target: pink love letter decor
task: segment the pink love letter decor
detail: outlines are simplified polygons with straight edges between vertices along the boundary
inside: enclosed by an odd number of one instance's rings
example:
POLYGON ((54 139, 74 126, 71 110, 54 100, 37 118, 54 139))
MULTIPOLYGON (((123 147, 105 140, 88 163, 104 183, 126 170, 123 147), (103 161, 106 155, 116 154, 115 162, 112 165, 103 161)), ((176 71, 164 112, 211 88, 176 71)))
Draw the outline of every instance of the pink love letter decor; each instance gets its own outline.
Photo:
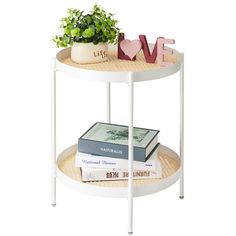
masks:
POLYGON ((176 41, 172 39, 168 39, 161 37, 160 36, 157 40, 157 46, 158 44, 157 49, 158 53, 157 58, 157 63, 161 66, 167 66, 173 63, 169 62, 168 62, 164 60, 164 55, 169 55, 167 54, 171 55, 173 54, 173 50, 165 47, 165 44, 174 44, 175 42, 176 41))
POLYGON ((142 48, 142 44, 139 40, 135 40, 131 41, 127 39, 125 39, 120 42, 120 46, 125 55, 127 55, 132 61, 139 52, 142 48))
POLYGON ((146 62, 149 63, 155 63, 157 56, 157 40, 156 42, 153 49, 152 53, 151 54, 149 48, 146 37, 145 35, 139 35, 139 38, 142 43, 142 48, 146 62))

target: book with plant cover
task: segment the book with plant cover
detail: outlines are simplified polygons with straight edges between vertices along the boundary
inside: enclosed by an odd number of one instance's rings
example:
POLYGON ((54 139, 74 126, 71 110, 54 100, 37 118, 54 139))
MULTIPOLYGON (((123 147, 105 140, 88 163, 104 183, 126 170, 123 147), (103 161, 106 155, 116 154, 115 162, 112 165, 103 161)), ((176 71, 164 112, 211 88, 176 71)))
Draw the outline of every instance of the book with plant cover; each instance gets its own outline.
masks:
MULTIPOLYGON (((78 143, 78 151, 84 153, 95 155, 105 156, 109 157, 116 158, 128 159, 128 126, 119 125, 107 123, 97 122, 79 138, 78 143)), ((149 155, 157 144, 158 142, 158 135, 159 131, 150 129, 141 128, 133 127, 133 144, 134 148, 133 155, 135 161, 139 161, 144 162, 148 159, 149 155)))

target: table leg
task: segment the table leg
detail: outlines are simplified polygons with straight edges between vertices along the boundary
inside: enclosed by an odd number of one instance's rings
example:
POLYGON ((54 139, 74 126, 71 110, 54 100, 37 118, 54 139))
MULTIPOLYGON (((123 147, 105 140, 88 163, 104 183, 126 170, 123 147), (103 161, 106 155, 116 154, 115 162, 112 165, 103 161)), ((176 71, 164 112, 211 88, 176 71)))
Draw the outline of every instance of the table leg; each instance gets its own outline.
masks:
POLYGON ((111 92, 111 87, 110 82, 106 82, 106 97, 107 103, 106 101, 107 107, 107 123, 110 123, 111 121, 111 94, 110 90, 111 92))
POLYGON ((179 194, 180 199, 183 199, 184 197, 184 54, 181 54, 181 60, 180 79, 180 157, 182 165, 182 169, 180 177, 180 196, 179 194))
POLYGON ((129 133, 129 146, 128 153, 129 163, 128 168, 129 172, 128 183, 128 233, 131 234, 133 233, 133 82, 132 73, 130 73, 129 76, 129 84, 128 82, 129 88, 129 133))
POLYGON ((52 91, 52 95, 51 102, 52 102, 51 106, 52 113, 51 118, 52 116, 52 121, 51 128, 52 126, 51 137, 52 138, 51 143, 52 147, 51 152, 51 165, 52 169, 51 174, 51 204, 52 206, 56 206, 56 77, 55 62, 55 58, 53 58, 52 73, 52 83, 51 87, 52 91))

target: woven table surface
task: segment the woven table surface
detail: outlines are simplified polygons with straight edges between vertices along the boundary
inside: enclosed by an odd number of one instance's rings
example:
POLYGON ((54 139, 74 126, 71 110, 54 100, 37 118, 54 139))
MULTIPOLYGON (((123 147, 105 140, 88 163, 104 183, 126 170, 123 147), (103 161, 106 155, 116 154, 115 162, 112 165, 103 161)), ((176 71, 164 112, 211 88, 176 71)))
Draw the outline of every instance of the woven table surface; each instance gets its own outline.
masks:
MULTIPOLYGON (((133 185, 136 186, 144 186, 150 184, 157 184, 160 180, 168 177, 175 173, 180 167, 180 162, 177 160, 171 157, 167 154, 165 152, 159 151, 157 158, 159 158, 161 164, 162 170, 162 178, 160 179, 145 179, 133 180, 133 185)), ((81 172, 79 167, 75 167, 75 162, 76 152, 75 152, 60 160, 58 160, 58 168, 66 175, 74 180, 81 182, 81 172)), ((127 187, 128 185, 128 181, 126 180, 110 180, 108 181, 98 181, 86 182, 86 184, 97 185, 97 186, 106 187, 127 187)))
MULTIPOLYGON (((75 63, 71 60, 70 53, 69 54, 70 50, 68 47, 68 50, 65 50, 64 53, 60 53, 57 55, 57 59, 61 62, 67 65, 78 68, 83 69, 99 71, 104 71, 125 72, 127 71, 132 72, 137 72, 151 70, 156 70, 164 67, 160 67, 157 63, 148 63, 146 62, 142 51, 139 52, 137 56, 135 61, 121 60, 117 58, 117 52, 113 50, 109 51, 108 56, 108 60, 109 61, 100 63, 86 64, 84 65, 75 63)), ((174 64, 178 62, 179 62, 179 54, 175 52, 174 53, 173 55, 165 55, 164 60, 170 62, 174 64)))

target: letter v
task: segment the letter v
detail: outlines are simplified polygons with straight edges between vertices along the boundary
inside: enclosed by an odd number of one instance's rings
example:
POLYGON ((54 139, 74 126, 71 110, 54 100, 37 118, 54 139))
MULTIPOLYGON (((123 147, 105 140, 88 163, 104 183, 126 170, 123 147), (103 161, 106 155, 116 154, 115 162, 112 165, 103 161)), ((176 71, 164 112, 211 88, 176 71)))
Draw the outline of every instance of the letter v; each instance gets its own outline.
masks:
POLYGON ((157 56, 157 40, 154 46, 154 48, 151 54, 149 48, 146 37, 145 35, 139 35, 139 38, 142 43, 142 48, 146 62, 149 63, 155 63, 157 56))

